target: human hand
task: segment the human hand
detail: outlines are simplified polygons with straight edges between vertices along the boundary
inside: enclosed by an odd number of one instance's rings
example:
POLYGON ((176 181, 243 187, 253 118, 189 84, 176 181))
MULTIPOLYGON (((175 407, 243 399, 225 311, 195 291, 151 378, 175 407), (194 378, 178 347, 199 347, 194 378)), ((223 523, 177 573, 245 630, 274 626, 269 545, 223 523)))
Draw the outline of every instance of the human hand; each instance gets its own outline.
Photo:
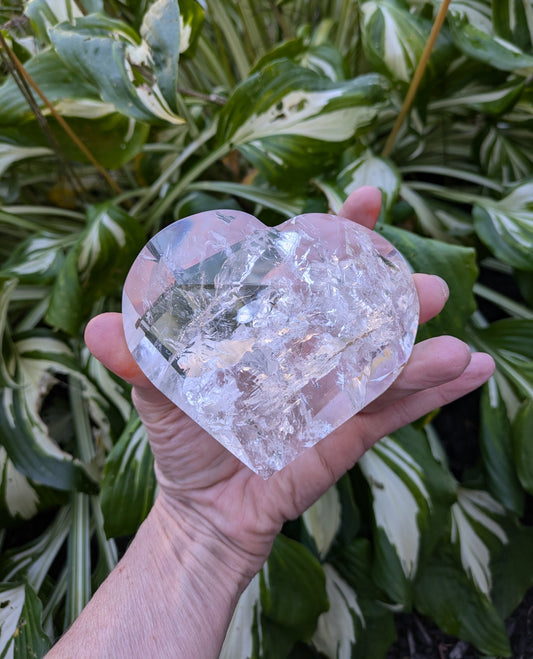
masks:
MULTIPOLYGON (((133 401, 147 430, 154 455, 160 490, 157 505, 166 511, 168 518, 192 538, 199 539, 233 569, 250 579, 266 560, 273 540, 284 522, 301 514, 370 448, 380 438, 434 409, 460 397, 476 388, 489 378, 494 368, 492 358, 481 353, 471 355, 467 345, 452 337, 437 337, 416 345, 408 363, 395 383, 379 398, 285 468, 266 481, 252 472, 157 390, 145 377, 130 354, 125 341, 120 314, 103 314, 90 321, 86 331, 86 342, 91 352, 106 366, 133 386, 133 401)), ((374 188, 359 188, 347 200, 339 214, 370 228, 374 227, 380 209, 380 193, 374 188)), ((414 275, 420 302, 420 322, 425 322, 440 312, 448 296, 446 284, 436 276, 414 275)))

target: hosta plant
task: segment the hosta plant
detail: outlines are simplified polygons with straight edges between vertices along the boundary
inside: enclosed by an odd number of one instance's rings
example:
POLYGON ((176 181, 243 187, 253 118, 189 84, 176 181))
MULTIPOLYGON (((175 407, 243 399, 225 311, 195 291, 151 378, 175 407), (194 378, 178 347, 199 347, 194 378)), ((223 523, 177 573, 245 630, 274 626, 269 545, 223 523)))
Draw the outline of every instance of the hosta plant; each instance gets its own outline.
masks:
POLYGON ((533 530, 530 525, 533 472, 533 6, 529 0, 452 0, 405 120, 393 128, 427 44, 440 3, 393 0, 202 0, 6 0, 0 9, 0 255, 0 435, 2 542, 0 561, 0 656, 41 656, 78 614, 110 570, 151 507, 156 489, 152 458, 145 433, 132 407, 128 388, 89 356, 81 337, 88 318, 103 310, 120 310, 121 286, 134 257, 153 233, 174 220, 201 210, 224 207, 245 209, 272 226, 302 211, 338 211, 347 194, 364 183, 379 186, 384 200, 378 229, 401 250, 414 270, 440 274, 450 285, 451 299, 443 312, 420 330, 419 340, 448 332, 495 357, 497 373, 470 403, 469 444, 472 448, 468 466, 453 460, 454 426, 440 422, 450 412, 439 411, 383 440, 309 510, 282 530, 267 563, 240 599, 222 651, 222 657, 384 657, 396 637, 395 615, 414 612, 488 656, 512 656, 504 622, 533 584, 533 530))

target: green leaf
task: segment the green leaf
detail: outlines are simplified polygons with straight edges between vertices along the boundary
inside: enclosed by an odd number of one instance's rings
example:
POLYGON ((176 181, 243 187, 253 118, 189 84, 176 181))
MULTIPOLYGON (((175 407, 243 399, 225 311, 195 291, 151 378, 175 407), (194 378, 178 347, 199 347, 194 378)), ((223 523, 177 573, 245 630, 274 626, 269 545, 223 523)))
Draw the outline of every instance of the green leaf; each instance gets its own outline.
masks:
POLYGON ((0 142, 0 176, 2 176, 9 167, 14 163, 30 158, 36 158, 42 156, 49 156, 52 152, 50 148, 44 147, 30 147, 18 146, 13 144, 0 142))
POLYGON ((103 11, 103 0, 84 0, 83 7, 84 13, 74 0, 31 0, 25 3, 25 13, 30 19, 34 30, 40 42, 45 43, 49 43, 48 32, 49 27, 63 21, 69 21, 71 22, 87 13, 103 11))
POLYGON ((134 534, 152 507, 156 488, 153 455, 150 448, 146 431, 137 415, 133 415, 119 440, 107 458, 102 477, 100 496, 100 502, 104 518, 104 527, 107 537, 125 536, 134 534))
POLYGON ((476 231, 480 238, 498 258, 512 266, 524 270, 533 270, 533 202, 531 201, 533 193, 533 182, 523 182, 509 194, 499 201, 488 198, 478 201, 473 210, 474 224, 476 231))
POLYGON ((483 388, 480 409, 480 450, 489 490, 494 497, 509 510, 521 515, 524 507, 524 494, 517 477, 513 460, 513 450, 510 438, 511 425, 495 379, 491 379, 483 388))
POLYGON ((384 78, 371 73, 345 82, 335 82, 288 60, 278 60, 270 64, 267 68, 252 75, 237 87, 220 113, 217 137, 219 142, 238 147, 268 180, 284 187, 298 183, 306 183, 310 176, 323 170, 325 159, 330 160, 334 154, 339 152, 349 139, 357 137, 370 128, 386 103, 387 84, 384 78))
POLYGON ((219 659, 254 659, 259 656, 259 635, 261 607, 261 577, 259 572, 252 580, 240 597, 229 625, 219 659))
POLYGON ((304 546, 278 534, 266 565, 262 573, 261 590, 262 657, 284 657, 297 640, 309 640, 314 633, 319 615, 329 608, 325 584, 325 575, 319 563, 304 546))
MULTIPOLYGON (((133 29, 122 22, 99 14, 93 14, 76 19, 75 24, 64 22, 50 29, 49 33, 54 49, 67 67, 97 88, 103 100, 111 104, 121 113, 141 121, 152 123, 166 122, 172 124, 183 124, 183 119, 177 115, 169 105, 157 81, 159 73, 168 92, 169 78, 177 68, 177 63, 165 61, 160 52, 154 56, 149 43, 140 39, 133 29)), ((172 33, 179 44, 179 22, 170 21, 170 33, 164 33, 167 41, 172 33)), ((159 0, 176 5, 175 0, 159 0)))
POLYGON ((411 600, 411 584, 417 572, 422 552, 427 553, 438 542, 444 528, 450 504, 455 495, 455 484, 449 472, 440 465, 433 455, 424 433, 407 426, 392 437, 383 438, 359 460, 359 466, 370 487, 376 532, 375 547, 376 555, 373 571, 376 582, 392 599, 408 608, 411 600), (401 509, 397 508, 401 500, 401 509))
POLYGON ((533 29, 533 10, 530 4, 519 0, 493 0, 492 5, 493 28, 497 36, 513 44, 525 52, 531 52, 533 43, 532 33, 533 29))
POLYGON ((14 345, 14 354, 11 359, 10 367, 16 386, 4 387, 0 393, 0 440, 17 470, 34 481, 61 490, 78 489, 94 493, 97 487, 95 478, 88 466, 75 459, 69 454, 61 450, 49 434, 48 429, 39 414, 43 397, 55 382, 55 374, 71 374, 80 379, 79 368, 68 345, 51 333, 36 330, 20 336, 14 345))
POLYGON ((428 26, 412 13, 406 3, 395 0, 367 0, 361 5, 363 47, 367 58, 375 70, 386 75, 395 81, 409 83, 425 46, 428 36, 428 26))
POLYGON ((482 652, 491 656, 511 656, 510 646, 503 621, 487 597, 475 588, 449 551, 443 549, 423 565, 415 585, 415 606, 419 612, 432 618, 443 631, 473 644, 482 652))
POLYGON ((505 377, 509 379, 522 396, 533 398, 533 343, 530 339, 533 335, 533 321, 524 319, 504 319, 495 322, 485 329, 470 329, 470 338, 478 349, 488 352, 495 360, 499 370, 505 377))
POLYGON ((533 494, 533 399, 527 399, 521 405, 513 422, 512 431, 512 437, 514 453, 514 461, 519 480, 523 487, 531 494, 533 494))
POLYGON ((495 38, 492 19, 489 5, 478 0, 456 0, 450 4, 447 16, 447 20, 455 45, 466 55, 488 64, 496 69, 518 72, 523 75, 528 75, 533 67, 533 56, 524 52, 513 43, 501 38, 495 38))
POLYGON ((371 150, 367 150, 359 157, 344 168, 337 176, 334 182, 318 183, 325 193, 333 212, 338 213, 347 196, 357 188, 368 185, 378 187, 382 194, 382 204, 385 215, 389 214, 397 198, 400 186, 400 175, 392 162, 373 154, 371 150))
POLYGON ((115 291, 123 282, 129 268, 145 242, 144 232, 139 222, 120 208, 110 203, 106 203, 88 208, 88 225, 69 252, 52 289, 52 295, 46 318, 51 325, 72 334, 77 333, 84 318, 91 312, 93 304, 100 298, 115 291))
POLYGON ((42 604, 30 586, 22 584, 0 584, 0 656, 16 659, 27 659, 31 657, 43 657, 51 646, 50 640, 43 631, 41 625, 42 604))
POLYGON ((465 324, 476 309, 476 303, 472 292, 474 283, 477 277, 476 255, 473 249, 432 240, 392 226, 383 226, 378 229, 397 247, 415 271, 438 275, 446 281, 450 290, 450 298, 443 311, 434 319, 419 328, 418 340, 436 335, 449 334, 465 338, 465 324))

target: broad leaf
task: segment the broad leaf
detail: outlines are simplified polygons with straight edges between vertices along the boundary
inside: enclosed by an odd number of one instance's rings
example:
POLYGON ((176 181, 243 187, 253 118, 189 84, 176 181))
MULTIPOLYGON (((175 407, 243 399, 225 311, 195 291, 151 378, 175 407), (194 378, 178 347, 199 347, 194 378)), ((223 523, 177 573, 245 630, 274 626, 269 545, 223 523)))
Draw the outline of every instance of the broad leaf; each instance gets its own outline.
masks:
POLYGON ((450 290, 450 299, 442 312, 434 319, 419 329, 418 338, 422 339, 432 335, 449 334, 465 338, 465 324, 476 309, 476 303, 472 292, 477 273, 475 251, 469 248, 445 243, 425 238, 413 233, 391 226, 384 226, 380 228, 386 238, 397 247, 415 271, 439 275, 447 282, 450 290))
POLYGON ((419 612, 432 618, 443 631, 472 643, 482 652, 487 655, 509 657, 511 653, 504 623, 489 599, 474 586, 450 552, 443 548, 428 562, 421 566, 421 570, 415 585, 415 606, 419 612))
POLYGON ((323 567, 326 580, 326 590, 330 606, 327 612, 321 613, 312 641, 317 650, 328 657, 351 657, 353 648, 356 644, 360 629, 365 627, 365 621, 355 592, 351 587, 338 573, 333 566, 326 563, 323 567))
POLYGON ((39 505, 39 496, 33 485, 26 477, 16 470, 12 462, 9 458, 4 448, 0 446, 0 467, 1 471, 0 488, 0 519, 5 522, 7 517, 13 519, 18 518, 29 519, 38 511, 39 505))
POLYGON ((466 574, 480 592, 489 597, 492 586, 491 561, 491 556, 500 552, 501 546, 508 543, 508 538, 501 521, 505 516, 505 509, 485 491, 458 488, 458 501, 453 504, 451 511, 452 520, 451 535, 452 544, 459 550, 461 564, 466 574))
POLYGON ((324 573, 319 563, 301 544, 279 535, 276 539, 267 563, 241 596, 234 613, 222 650, 221 659, 239 658, 250 659, 287 656, 297 641, 310 639, 315 629, 319 615, 328 608, 324 573))
POLYGON ((175 0, 158 0, 147 17, 147 24, 141 28, 141 33, 146 35, 152 25, 157 22, 158 30, 153 42, 149 43, 140 37, 124 23, 100 14, 94 14, 82 17, 73 24, 64 22, 50 29, 49 33, 54 49, 67 67, 96 87, 104 101, 111 104, 123 114, 145 122, 167 122, 171 124, 178 124, 184 121, 169 104, 166 96, 171 96, 169 86, 176 83, 177 61, 180 33, 179 11, 175 0), (170 62, 161 56, 161 47, 173 39, 178 43, 174 55, 170 54, 170 62), (161 11, 168 11, 170 18, 164 30, 158 29, 162 25, 158 18, 161 11), (158 78, 162 80, 165 90, 161 89, 158 78))
POLYGON ((0 584, 0 656, 16 659, 27 659, 31 657, 43 657, 51 646, 50 641, 42 629, 41 624, 42 605, 30 586, 22 584, 0 584))
POLYGON ((156 481, 153 467, 154 463, 146 432, 137 415, 133 415, 119 440, 107 458, 101 482, 100 501, 104 518, 104 529, 108 537, 126 536, 134 534, 152 507, 156 488, 156 481))
POLYGON ((488 352, 492 355, 496 362, 500 372, 508 378, 521 395, 533 399, 533 343, 530 339, 533 335, 533 321, 522 319, 504 319, 493 323, 488 328, 471 330, 471 339, 478 349, 488 352))
POLYGON ((336 486, 331 486, 308 510, 303 513, 302 518, 304 525, 314 542, 319 555, 322 559, 326 556, 333 542, 341 524, 341 504, 339 494, 336 486))
POLYGON ((533 270, 533 182, 525 182, 520 185, 504 198, 499 201, 488 198, 478 201, 473 210, 473 214, 476 232, 482 240, 498 258, 512 266, 524 270, 533 270))
POLYGON ((397 0, 366 0, 361 7, 363 21, 362 26, 363 45, 367 59, 376 70, 385 74, 393 80, 409 83, 425 46, 429 33, 428 26, 413 13, 405 3, 397 0))
POLYGON ((497 69, 518 72, 523 75, 528 75, 533 68, 533 56, 523 51, 513 43, 494 35, 490 6, 479 0, 454 0, 450 5, 447 16, 448 22, 455 45, 466 55, 486 63, 497 69))
POLYGON ((1 391, 0 404, 0 440, 17 470, 35 482, 62 490, 80 489, 91 492, 96 490, 96 481, 89 468, 61 449, 49 434, 48 429, 40 415, 43 398, 55 382, 56 374, 70 374, 77 378, 81 377, 78 366, 68 345, 50 333, 36 330, 20 336, 14 345, 14 350, 9 367, 17 386, 5 388, 1 391))
POLYGON ((513 448, 510 440, 511 432, 511 426, 504 403, 500 395, 495 379, 491 379, 483 388, 480 410, 481 414, 480 423, 480 449, 489 489, 493 496, 508 509, 513 511, 520 515, 524 506, 524 494, 517 477, 513 460, 513 448))
POLYGON ((400 175, 391 161, 374 155, 369 149, 343 169, 337 176, 334 182, 327 182, 319 181, 318 185, 322 188, 327 197, 333 212, 338 213, 347 196, 357 188, 368 185, 378 187, 382 194, 382 205, 386 216, 390 213, 391 209, 397 198, 400 186, 400 175))
POLYGON ((74 0, 26 0, 25 5, 25 13, 30 19, 34 30, 39 40, 43 43, 49 43, 48 32, 49 27, 53 26, 63 21, 67 21, 72 22, 86 13, 99 12, 103 10, 103 4, 102 0, 84 0, 83 5, 84 12, 74 0))
POLYGON ((90 312, 95 301, 101 297, 116 290, 117 285, 122 283, 132 262, 144 244, 145 236, 139 222, 117 206, 108 203, 88 208, 88 225, 68 254, 54 285, 50 304, 47 314, 47 319, 50 324, 71 334, 77 333, 85 316, 90 312))
POLYGON ((315 173, 323 170, 325 158, 329 159, 345 145, 348 140, 361 134, 370 128, 386 103, 387 83, 382 77, 370 74, 343 82, 335 82, 288 60, 279 60, 271 63, 267 68, 252 75, 237 87, 220 114, 217 137, 219 142, 235 146, 271 181, 283 187, 305 182, 315 173))
POLYGON ((513 422, 512 435, 514 454, 514 462, 516 467, 516 471, 521 484, 530 494, 533 494, 533 399, 527 399, 522 404, 513 422))
POLYGON ((449 505, 455 495, 455 486, 450 474, 439 464, 433 456, 424 434, 407 426, 393 437, 384 438, 361 458, 359 466, 371 490, 374 521, 376 529, 376 558, 373 571, 377 584, 387 592, 392 599, 409 608, 411 584, 418 570, 421 552, 429 552, 439 539, 444 528, 449 505))

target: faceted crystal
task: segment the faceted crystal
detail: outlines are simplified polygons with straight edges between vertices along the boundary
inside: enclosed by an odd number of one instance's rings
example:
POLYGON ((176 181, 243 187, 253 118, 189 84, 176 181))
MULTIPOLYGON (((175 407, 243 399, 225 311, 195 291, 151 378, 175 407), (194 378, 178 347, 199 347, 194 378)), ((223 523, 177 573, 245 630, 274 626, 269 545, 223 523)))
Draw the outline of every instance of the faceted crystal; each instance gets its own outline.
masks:
POLYGON ((144 248, 132 266, 124 287, 123 314, 126 339, 131 353, 151 382, 179 407, 251 469, 266 479, 334 430, 388 388, 400 372, 412 350, 418 322, 418 300, 409 268, 397 250, 382 237, 346 219, 324 214, 301 215, 270 229, 254 217, 240 211, 210 211, 185 218, 163 229, 144 248))

